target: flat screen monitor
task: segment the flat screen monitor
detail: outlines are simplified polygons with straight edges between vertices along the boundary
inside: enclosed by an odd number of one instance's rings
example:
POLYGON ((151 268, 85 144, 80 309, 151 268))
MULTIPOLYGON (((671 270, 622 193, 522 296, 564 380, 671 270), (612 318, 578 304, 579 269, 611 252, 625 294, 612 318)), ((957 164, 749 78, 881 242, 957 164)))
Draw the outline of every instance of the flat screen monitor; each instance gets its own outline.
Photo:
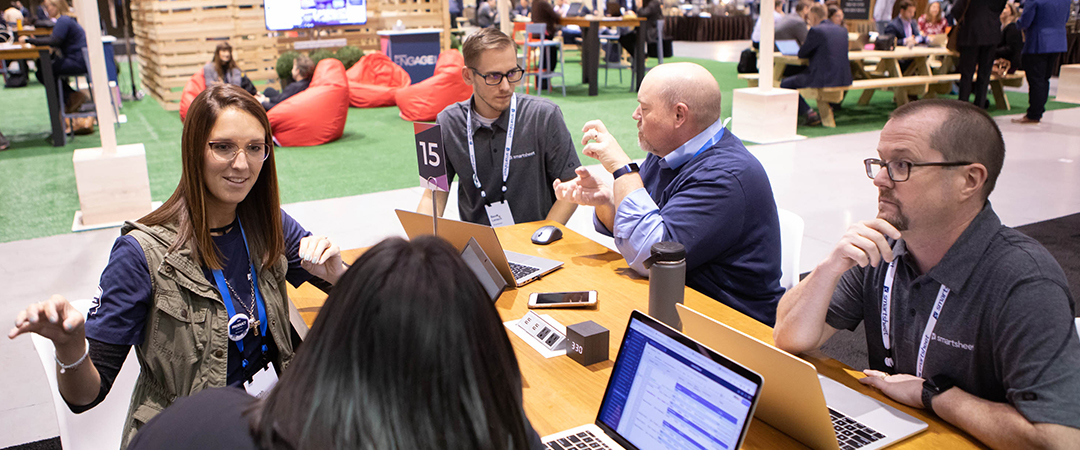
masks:
POLYGON ((367 23, 367 0, 264 0, 264 14, 267 30, 281 31, 294 29, 344 25, 358 25, 367 23))

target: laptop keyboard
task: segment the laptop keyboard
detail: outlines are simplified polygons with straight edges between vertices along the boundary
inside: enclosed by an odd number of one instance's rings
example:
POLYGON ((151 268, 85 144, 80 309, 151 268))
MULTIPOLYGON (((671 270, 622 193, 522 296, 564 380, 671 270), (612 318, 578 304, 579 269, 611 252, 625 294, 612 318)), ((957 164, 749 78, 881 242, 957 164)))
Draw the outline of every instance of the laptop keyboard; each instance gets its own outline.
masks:
POLYGON ((546 449, 555 450, 586 449, 611 449, 605 444, 589 431, 584 431, 579 433, 551 441, 545 443, 546 449))
POLYGON ((877 431, 858 422, 839 412, 829 408, 830 415, 837 437, 839 445, 842 450, 850 450, 863 447, 871 443, 884 438, 885 436, 877 431))
POLYGON ((524 277, 532 274, 539 271, 540 269, 536 267, 520 264, 512 262, 508 262, 515 280, 520 279, 524 277))

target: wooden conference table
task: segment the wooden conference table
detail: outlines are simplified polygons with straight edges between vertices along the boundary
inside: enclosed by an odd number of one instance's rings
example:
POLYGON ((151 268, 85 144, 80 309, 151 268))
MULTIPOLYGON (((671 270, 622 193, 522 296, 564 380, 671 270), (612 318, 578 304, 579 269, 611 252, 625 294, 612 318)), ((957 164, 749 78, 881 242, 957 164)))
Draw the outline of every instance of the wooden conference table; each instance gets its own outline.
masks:
POLYGON ((646 39, 645 33, 641 29, 641 25, 646 19, 642 18, 588 16, 584 17, 561 17, 560 22, 561 26, 578 25, 583 31, 582 62, 583 66, 582 81, 590 86, 588 92, 590 96, 598 96, 598 76, 600 43, 599 34, 599 27, 634 27, 637 32, 637 40, 631 69, 635 87, 639 88, 645 71, 646 39))
MULTIPOLYGON (((610 330, 609 360, 585 367, 566 357, 544 358, 514 334, 508 332, 522 372, 525 410, 536 430, 542 436, 595 421, 631 311, 637 309, 647 312, 648 281, 629 269, 621 255, 554 222, 547 221, 495 228, 505 249, 562 261, 565 267, 519 289, 505 291, 495 304, 504 321, 519 319, 526 313, 529 295, 534 292, 598 290, 598 305, 593 309, 552 309, 539 311, 567 326, 590 319, 610 330), (530 243, 530 236, 540 225, 557 225, 564 233, 563 239, 547 246, 538 246, 530 243)), ((896 403, 870 388, 861 385, 855 376, 862 376, 836 360, 821 355, 807 358, 822 373, 850 387, 884 401, 927 422, 928 430, 891 448, 903 449, 930 448, 979 448, 978 444, 967 434, 932 416, 896 403)), ((773 343, 771 328, 687 287, 685 294, 685 305, 768 343, 773 343)), ((763 421, 754 420, 743 448, 756 449, 806 448, 763 421)), ((327 295, 305 283, 299 289, 289 288, 289 295, 307 324, 312 324, 327 295)), ((343 259, 353 262, 365 249, 343 251, 343 259)))
POLYGON ((37 68, 42 74, 42 81, 45 88, 51 125, 51 139, 53 146, 63 146, 66 142, 66 137, 60 114, 58 86, 52 70, 50 47, 46 46, 35 46, 24 43, 17 47, 0 47, 0 60, 38 59, 37 68))

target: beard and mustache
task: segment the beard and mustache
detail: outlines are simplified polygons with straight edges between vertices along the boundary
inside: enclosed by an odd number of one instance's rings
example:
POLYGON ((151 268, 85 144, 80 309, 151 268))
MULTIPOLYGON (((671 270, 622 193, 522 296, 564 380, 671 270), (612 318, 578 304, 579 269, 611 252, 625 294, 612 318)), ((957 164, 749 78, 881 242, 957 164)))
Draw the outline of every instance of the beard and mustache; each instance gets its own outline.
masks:
POLYGON ((895 213, 882 211, 879 206, 878 218, 883 219, 899 231, 907 231, 909 224, 909 219, 903 213, 902 205, 891 190, 879 188, 879 200, 883 200, 895 206, 897 210, 895 213))

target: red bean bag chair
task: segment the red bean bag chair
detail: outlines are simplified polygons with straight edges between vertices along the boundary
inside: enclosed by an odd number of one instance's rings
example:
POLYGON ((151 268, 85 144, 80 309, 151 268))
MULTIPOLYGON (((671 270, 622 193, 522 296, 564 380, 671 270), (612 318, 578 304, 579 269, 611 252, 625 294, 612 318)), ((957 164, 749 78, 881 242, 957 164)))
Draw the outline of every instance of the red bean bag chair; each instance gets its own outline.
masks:
POLYGON ((181 96, 179 113, 182 122, 185 120, 187 111, 190 105, 196 96, 206 89, 206 84, 203 69, 200 67, 192 77, 187 82, 181 96))
POLYGON ((407 121, 434 121, 438 113, 451 104, 469 99, 472 94, 472 87, 465 83, 461 75, 461 70, 464 66, 464 58, 458 50, 452 49, 441 53, 437 61, 433 77, 397 90, 395 94, 395 99, 400 111, 400 117, 407 121))
POLYGON ((395 106, 395 92, 400 88, 411 85, 411 79, 408 73, 382 52, 377 52, 365 56, 346 72, 349 83, 349 94, 350 106, 360 108, 395 106))
POLYGON ((349 91, 345 68, 338 59, 327 58, 320 61, 317 65, 308 88, 273 107, 268 113, 274 138, 282 146, 290 147, 320 145, 337 139, 342 136, 346 121, 349 104, 349 91))

